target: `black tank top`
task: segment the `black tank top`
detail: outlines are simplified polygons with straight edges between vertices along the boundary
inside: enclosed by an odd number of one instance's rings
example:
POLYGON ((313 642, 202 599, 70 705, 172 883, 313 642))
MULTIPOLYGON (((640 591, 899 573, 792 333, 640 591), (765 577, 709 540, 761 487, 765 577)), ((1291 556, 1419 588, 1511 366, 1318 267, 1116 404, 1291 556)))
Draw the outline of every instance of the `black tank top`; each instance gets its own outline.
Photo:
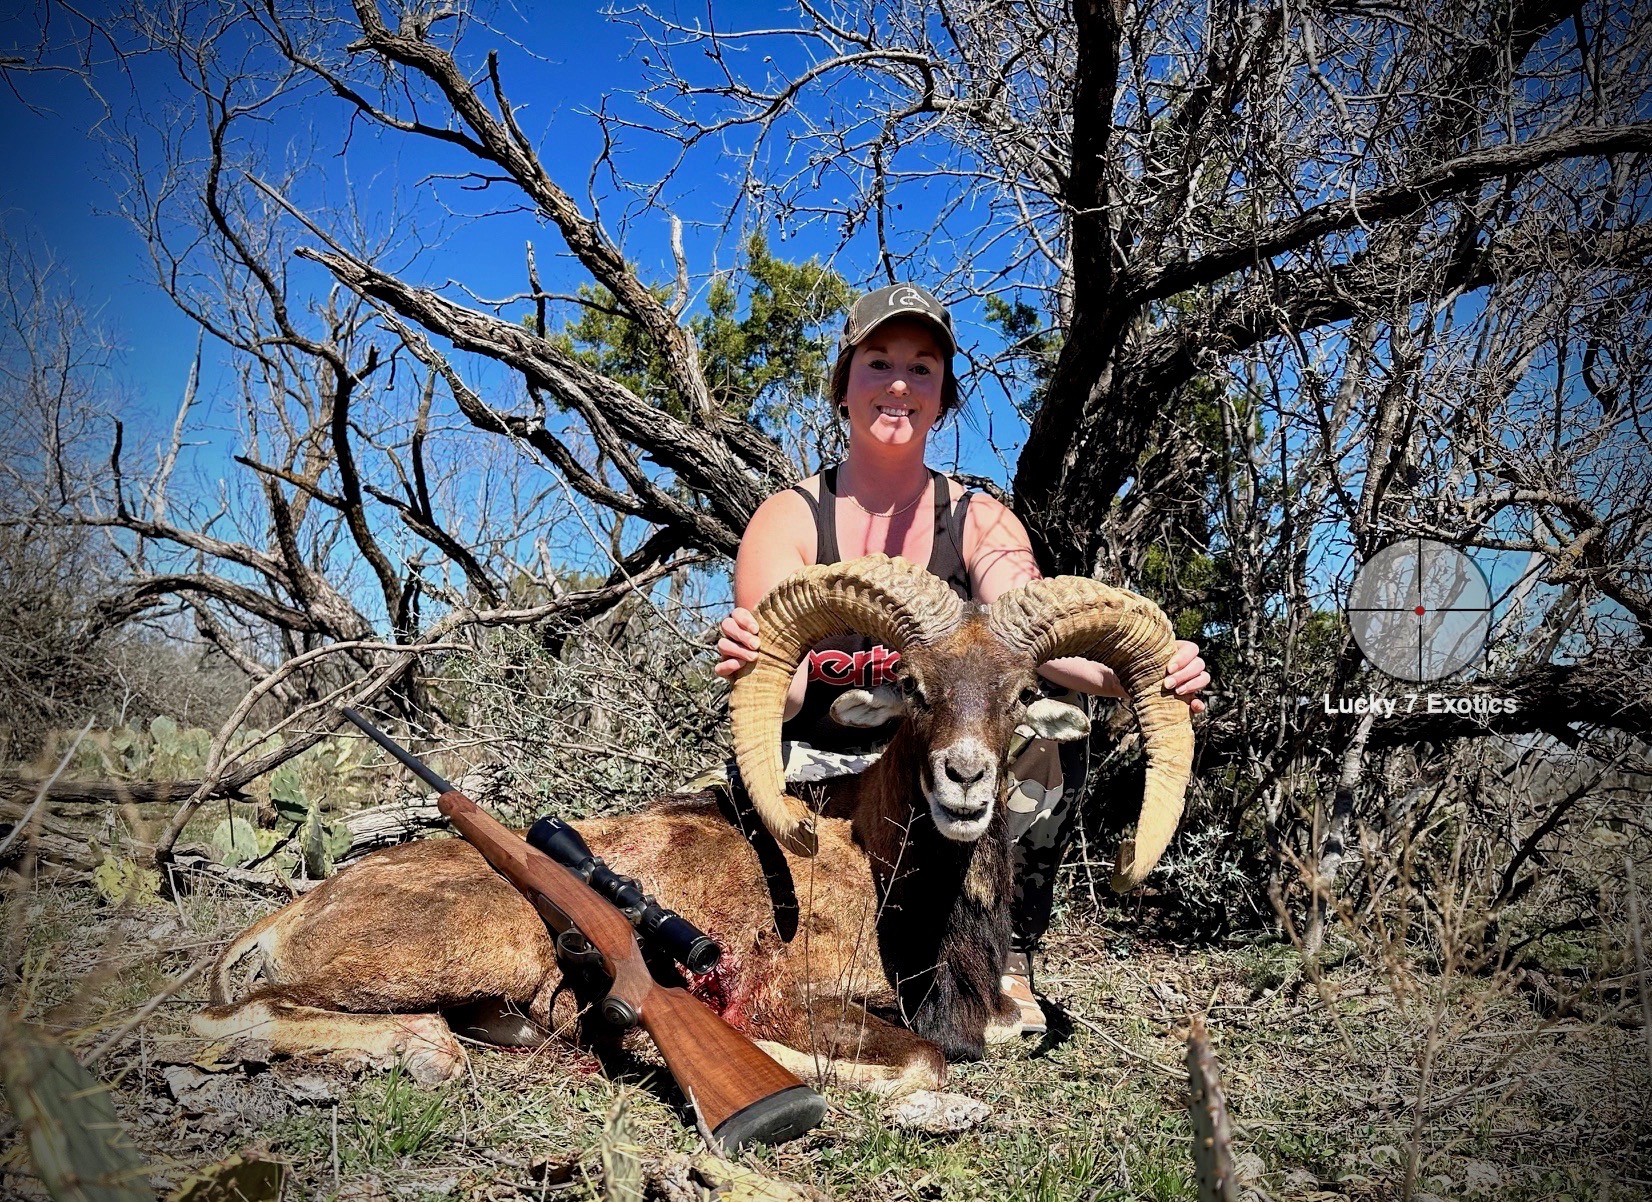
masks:
MULTIPOLYGON (((837 697, 851 688, 870 688, 893 682, 899 654, 862 636, 845 636, 824 642, 809 652, 809 681, 802 709, 782 727, 782 737, 828 751, 859 752, 883 745, 893 733, 893 724, 877 729, 845 728, 832 720, 828 710, 837 697)), ((971 494, 966 491, 953 505, 946 476, 932 470, 934 530, 927 571, 945 581, 961 599, 971 600, 969 575, 963 559, 963 532, 971 494)), ((818 500, 800 485, 792 489, 808 501, 817 530, 816 564, 837 563, 843 559, 838 542, 835 517, 838 465, 821 473, 821 496, 818 500)))

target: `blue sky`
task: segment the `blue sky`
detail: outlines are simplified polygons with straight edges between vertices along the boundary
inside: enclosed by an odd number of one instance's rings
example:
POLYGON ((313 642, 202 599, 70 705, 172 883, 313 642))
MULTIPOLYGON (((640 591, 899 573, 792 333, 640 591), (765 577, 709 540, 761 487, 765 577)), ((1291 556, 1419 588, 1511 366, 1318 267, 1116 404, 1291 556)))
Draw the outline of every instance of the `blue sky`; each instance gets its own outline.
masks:
MULTIPOLYGON (((102 106, 72 74, 41 73, 14 77, 19 96, 0 90, 0 152, 29 168, 0 178, 0 208, 6 232, 49 252, 99 325, 123 350, 116 367, 130 418, 156 432, 168 423, 184 387, 196 339, 195 327, 157 287, 143 243, 115 209, 117 178, 93 132, 104 118, 102 106)), ((547 287, 566 292, 587 277, 557 264, 557 234, 529 214, 496 212, 519 203, 519 194, 505 187, 478 194, 426 175, 471 166, 457 152, 442 162, 441 147, 348 120, 343 102, 311 96, 302 123, 286 122, 269 148, 274 159, 306 138, 318 168, 291 195, 305 209, 337 204, 352 192, 375 219, 408 204, 440 239, 423 252, 407 277, 433 287, 455 279, 483 298, 509 295, 524 290, 523 244, 534 241, 547 287), (440 219, 437 198, 453 212, 440 219)), ((583 203, 587 176, 602 144, 590 112, 606 100, 610 111, 641 114, 629 92, 645 74, 634 28, 600 14, 600 5, 538 2, 501 5, 489 14, 495 32, 473 28, 465 43, 474 57, 482 47, 500 47, 503 78, 523 124, 557 181, 583 203)), ((704 145, 662 197, 664 206, 623 221, 630 200, 599 180, 605 224, 623 237, 624 251, 655 281, 672 278, 666 208, 684 218, 689 259, 697 285, 736 260, 742 230, 728 227, 729 175, 739 164, 732 145, 704 145)), ((149 119, 165 123, 159 98, 181 95, 171 63, 157 56, 132 55, 118 68, 104 53, 95 84, 121 118, 131 111, 133 93, 144 96, 149 119)), ((651 182, 667 167, 674 149, 663 140, 630 133, 616 154, 629 178, 651 182)), ((1006 472, 969 428, 935 441, 936 460, 945 464, 960 450, 966 468, 1004 480, 1006 472)), ((774 252, 793 258, 832 254, 837 240, 825 229, 788 230, 766 227, 774 252)), ((790 25, 782 4, 719 4, 719 27, 790 25)), ((1025 429, 999 397, 994 413, 977 424, 1013 455, 1025 429)), ((869 239, 861 237, 834 263, 856 282, 865 280, 875 260, 869 239)), ((31 16, 0 19, 0 46, 28 47, 38 36, 31 16)), ((957 313, 964 347, 998 345, 974 309, 957 313)), ((224 384, 221 348, 208 341, 203 396, 224 384)), ((785 63, 798 47, 791 39, 767 38, 750 50, 785 63)), ((930 199, 918 185, 899 197, 910 230, 930 199)), ((295 278, 322 281, 320 269, 290 262, 295 278)), ((692 22, 702 10, 689 5, 682 19, 692 22)))
POLYGON ((182 388, 195 341, 194 329, 153 284, 141 243, 123 218, 106 213, 114 205, 99 144, 87 133, 102 113, 80 82, 69 75, 41 74, 13 78, 27 105, 10 92, 0 92, 0 155, 21 168, 0 174, 0 212, 6 233, 16 240, 27 239, 50 256, 72 282, 77 298, 123 346, 121 370, 146 402, 158 391, 174 393, 182 388))
MULTIPOLYGON (((0 175, 0 211, 12 237, 29 236, 48 251, 74 282, 76 295, 125 348, 120 367, 136 403, 168 414, 183 386, 195 342, 195 327, 156 286, 144 246, 124 218, 111 212, 117 204, 103 146, 91 132, 103 116, 101 106, 72 74, 41 73, 14 77, 18 95, 0 90, 0 154, 25 168, 0 175)), ((596 142, 591 121, 579 113, 634 70, 623 63, 629 48, 627 30, 597 15, 594 6, 556 5, 556 19, 566 50, 561 60, 521 76, 523 84, 540 84, 536 93, 519 84, 519 96, 548 131, 547 151, 586 163, 596 142)), ((502 228, 522 222, 453 222, 448 245, 430 255, 423 274, 440 280, 448 267, 481 290, 514 291, 521 286, 521 239, 502 228)), ((347 169, 329 173, 329 185, 353 184, 375 191, 412 187, 423 169, 403 171, 398 140, 357 134, 352 140, 347 169)), ((137 55, 126 62, 138 89, 153 96, 175 87, 169 63, 137 55)), ((0 24, 0 45, 30 44, 33 19, 15 15, 0 24)), ((119 74, 107 61, 98 73, 98 85, 118 108, 130 99, 119 74)), ((552 11, 550 4, 522 5, 523 18, 552 11)), ((323 153, 331 152, 338 141, 324 136, 323 153)))
MULTIPOLYGON (((184 390, 197 343, 198 329, 157 285, 146 245, 118 210, 120 178, 98 133, 108 104, 116 124, 129 124, 140 106, 146 120, 166 129, 169 104, 192 103, 168 58, 138 54, 116 63, 102 46, 93 81, 101 100, 73 73, 42 72, 12 77, 16 93, 0 89, 0 154, 27 168, 0 176, 0 218, 6 234, 52 260, 95 325, 121 348, 112 368, 133 471, 155 462, 149 447, 164 437, 184 390)), ((469 158, 431 143, 350 120, 348 107, 311 84, 297 122, 290 113, 268 126, 267 158, 277 165, 298 147, 314 165, 288 193, 300 207, 316 213, 351 201, 381 227, 398 207, 413 209, 428 243, 404 278, 439 289, 456 280, 478 297, 501 297, 525 291, 524 244, 534 242, 544 283, 552 291, 570 292, 589 277, 569 264, 555 229, 527 212, 498 212, 521 205, 521 193, 505 186, 480 194, 429 176, 473 167, 469 158)), ((488 47, 499 47, 504 81, 522 123, 556 181, 584 205, 587 178, 603 144, 592 109, 638 113, 629 91, 644 74, 633 28, 600 15, 599 6, 538 3, 501 5, 489 15, 494 30, 471 29, 464 45, 473 59, 488 47)), ((744 231, 728 225, 729 146, 707 144, 662 195, 663 206, 639 211, 633 199, 599 179, 603 220, 648 279, 672 279, 668 210, 682 217, 694 284, 703 289, 712 270, 735 264, 744 231)), ((208 337, 199 401, 175 493, 194 485, 201 496, 216 498, 219 476, 238 474, 229 457, 243 451, 230 352, 208 337)), ((671 164, 674 148, 664 140, 631 133, 616 155, 630 180, 653 181, 671 164)), ((966 467, 1008 481, 982 440, 954 427, 935 439, 933 461, 946 466, 959 448, 966 467)), ((824 229, 789 233, 770 227, 771 248, 790 259, 831 254, 836 242, 824 229)), ((31 15, 0 16, 0 49, 27 52, 39 35, 31 15)), ((495 364, 469 358, 460 366, 484 392, 503 397, 515 382, 495 364)), ((718 5, 719 23, 774 26, 779 5, 718 5)), ((316 296, 331 282, 317 266, 288 259, 286 269, 316 296)), ((836 261, 852 280, 863 280, 874 257, 862 245, 836 261)), ((992 428, 1013 452, 1025 430, 1004 405, 992 428)), ((966 347, 989 334, 959 314, 966 347)), ((762 49, 783 62, 796 48, 767 38, 762 49)), ((908 215, 922 210, 922 195, 904 200, 908 215)))

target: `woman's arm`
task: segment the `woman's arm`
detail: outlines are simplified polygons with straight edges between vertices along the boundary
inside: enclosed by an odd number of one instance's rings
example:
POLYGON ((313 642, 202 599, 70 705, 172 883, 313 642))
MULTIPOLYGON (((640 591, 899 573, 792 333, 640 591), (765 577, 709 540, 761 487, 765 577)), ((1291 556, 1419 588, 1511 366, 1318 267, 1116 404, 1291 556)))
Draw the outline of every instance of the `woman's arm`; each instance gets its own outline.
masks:
MULTIPOLYGON (((717 675, 730 679, 755 660, 760 646, 758 625, 751 611, 768 591, 802 567, 813 562, 815 543, 814 519, 806 501, 791 489, 770 496, 756 511, 741 539, 733 575, 735 609, 722 621, 717 650, 720 658, 714 670, 717 675)), ((794 675, 783 717, 792 717, 801 706, 806 685, 806 660, 794 675)))
MULTIPOLYGON (((972 595, 980 603, 989 604, 1001 594, 1041 576, 1025 528, 1016 516, 988 494, 975 494, 966 513, 964 556, 971 580, 972 595)), ((1111 668, 1078 656, 1049 661, 1039 668, 1040 675, 1059 686, 1092 694, 1120 699, 1127 694, 1111 668)), ((1206 704, 1195 696, 1211 682, 1196 644, 1178 639, 1178 649, 1167 668, 1164 688, 1189 701, 1193 714, 1203 712, 1206 704)))

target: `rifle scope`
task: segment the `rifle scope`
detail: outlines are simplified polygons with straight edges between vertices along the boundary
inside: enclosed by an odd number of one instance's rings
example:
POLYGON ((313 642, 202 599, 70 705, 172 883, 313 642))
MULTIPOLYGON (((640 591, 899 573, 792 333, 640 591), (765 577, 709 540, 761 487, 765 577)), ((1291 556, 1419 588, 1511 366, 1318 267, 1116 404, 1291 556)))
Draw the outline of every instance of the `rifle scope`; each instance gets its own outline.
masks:
POLYGON ((636 880, 611 871, 592 851, 575 829, 553 816, 539 818, 527 831, 526 839, 529 844, 580 876, 587 884, 621 910, 643 935, 653 938, 664 951, 696 975, 708 972, 720 961, 721 946, 683 917, 653 901, 636 880))

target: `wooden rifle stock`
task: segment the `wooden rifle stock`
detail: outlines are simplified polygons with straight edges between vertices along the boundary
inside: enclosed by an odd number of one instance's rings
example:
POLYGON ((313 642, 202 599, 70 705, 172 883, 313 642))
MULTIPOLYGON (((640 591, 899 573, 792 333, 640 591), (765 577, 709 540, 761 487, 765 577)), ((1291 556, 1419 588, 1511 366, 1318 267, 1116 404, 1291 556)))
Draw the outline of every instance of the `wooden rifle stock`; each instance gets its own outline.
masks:
POLYGON ((704 1125, 729 1152, 751 1142, 776 1143, 792 1138, 817 1125, 825 1111, 824 1099, 682 988, 660 985, 648 970, 629 919, 570 870, 532 846, 451 787, 439 795, 439 810, 483 857, 533 903, 554 933, 577 932, 595 951, 612 985, 601 1006, 605 1017, 622 1024, 640 1023, 656 1044, 675 1080, 696 1108, 704 1125))

